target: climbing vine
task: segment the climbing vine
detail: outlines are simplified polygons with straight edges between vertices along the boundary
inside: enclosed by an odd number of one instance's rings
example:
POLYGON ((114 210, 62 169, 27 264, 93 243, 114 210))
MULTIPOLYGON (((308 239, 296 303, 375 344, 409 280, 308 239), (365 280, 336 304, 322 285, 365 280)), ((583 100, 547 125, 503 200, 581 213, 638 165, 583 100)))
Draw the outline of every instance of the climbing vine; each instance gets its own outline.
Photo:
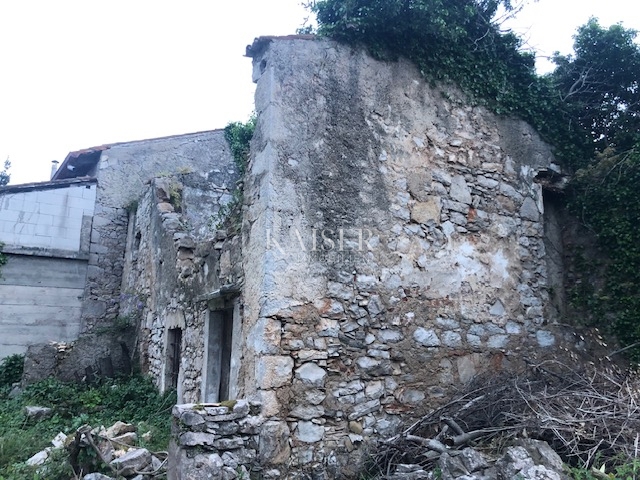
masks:
MULTIPOLYGON (((597 156, 597 163, 578 171, 572 186, 571 209, 580 216, 586 226, 596 235, 605 258, 597 260, 601 278, 589 285, 582 285, 582 289, 577 290, 573 300, 576 306, 586 308, 597 324, 608 325, 625 346, 637 344, 640 340, 640 228, 640 208, 638 194, 640 183, 640 144, 630 150, 622 153, 606 152, 597 156)), ((633 348, 633 358, 640 359, 640 348, 633 348)), ((594 267, 589 265, 586 271, 594 267)))
MULTIPOLYGON (((508 12, 515 7, 510 0, 319 0, 308 5, 318 21, 317 33, 344 42, 365 47, 377 58, 391 60, 404 56, 414 62, 428 81, 453 83, 461 88, 474 103, 483 105, 497 113, 520 117, 534 126, 545 140, 554 146, 556 157, 577 174, 566 196, 569 207, 595 235, 606 258, 598 259, 600 276, 594 285, 581 284, 572 289, 574 301, 588 307, 597 324, 617 334, 624 345, 640 345, 640 167, 640 48, 635 42, 636 32, 616 25, 604 29, 593 17, 576 32, 573 55, 553 57, 557 67, 551 74, 541 76, 536 73, 533 54, 522 50, 522 41, 513 33, 503 31, 495 19, 500 7, 508 12)), ((640 347, 633 354, 640 360, 640 347)))
POLYGON ((239 171, 240 175, 244 175, 249 158, 250 144, 255 129, 256 121, 256 116, 252 115, 246 123, 238 122, 229 123, 224 130, 224 135, 230 147, 233 158, 239 171))
POLYGON ((256 124, 256 116, 253 114, 247 122, 233 122, 228 124, 224 130, 224 136, 228 143, 235 163, 241 178, 232 193, 232 198, 230 202, 221 206, 219 210, 211 222, 214 227, 218 229, 226 227, 232 227, 237 230, 240 227, 239 222, 239 211, 243 202, 243 179, 249 159, 250 151, 250 143, 254 133, 256 124))

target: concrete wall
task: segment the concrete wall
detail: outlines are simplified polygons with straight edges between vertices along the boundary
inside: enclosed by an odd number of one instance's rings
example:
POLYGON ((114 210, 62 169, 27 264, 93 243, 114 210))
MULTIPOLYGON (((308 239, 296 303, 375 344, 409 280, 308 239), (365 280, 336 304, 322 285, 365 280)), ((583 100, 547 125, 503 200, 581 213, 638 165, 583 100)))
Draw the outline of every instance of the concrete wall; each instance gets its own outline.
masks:
POLYGON ((0 284, 0 359, 16 353, 24 353, 29 345, 53 341, 64 342, 76 339, 80 330, 81 301, 84 289, 87 267, 87 262, 83 260, 7 254, 8 262, 2 269, 0 284))
POLYGON ((86 280, 89 237, 94 210, 96 191, 96 181, 75 179, 66 181, 4 187, 0 192, 0 240, 9 263, 2 267, 0 282, 0 326, 2 333, 0 340, 0 358, 16 353, 25 353, 29 345, 54 341, 73 341, 80 332, 82 299, 86 280))
POLYGON ((405 61, 381 63, 364 52, 324 40, 263 39, 252 46, 258 122, 245 189, 246 206, 243 229, 244 305, 243 329, 247 343, 241 396, 261 399, 264 415, 272 419, 261 435, 267 438, 286 438, 272 456, 300 469, 329 469, 328 476, 353 473, 368 442, 395 433, 401 424, 443 402, 451 388, 488 369, 511 368, 523 359, 554 350, 560 342, 547 325, 543 307, 548 300, 541 187, 534 178, 553 163, 551 151, 524 122, 495 116, 481 107, 472 107, 456 89, 431 88, 413 65, 405 61), (338 459, 328 468, 327 458, 338 459))
POLYGON ((66 184, 60 185, 50 184, 40 187, 36 185, 31 189, 12 189, 5 193, 0 193, 0 241, 8 247, 30 248, 74 252, 80 252, 83 227, 88 231, 93 216, 96 193, 96 184, 87 182, 72 185, 66 184))

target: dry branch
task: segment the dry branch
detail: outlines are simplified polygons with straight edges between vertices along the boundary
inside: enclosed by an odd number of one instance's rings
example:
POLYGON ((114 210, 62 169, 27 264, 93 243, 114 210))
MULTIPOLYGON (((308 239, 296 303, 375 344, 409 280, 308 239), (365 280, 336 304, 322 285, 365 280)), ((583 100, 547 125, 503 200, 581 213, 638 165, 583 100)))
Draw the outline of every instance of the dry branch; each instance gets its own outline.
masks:
POLYGON ((571 368, 557 361, 548 361, 537 365, 531 364, 526 371, 515 373, 502 373, 476 378, 446 404, 414 422, 400 434, 386 440, 372 460, 378 472, 392 472, 396 463, 415 463, 429 468, 441 453, 470 445, 487 448, 511 443, 518 437, 526 436, 546 441, 570 464, 582 467, 591 467, 596 457, 610 465, 627 462, 637 457, 640 426, 640 380, 635 373, 623 372, 613 368, 599 369, 593 367, 580 371, 571 368))

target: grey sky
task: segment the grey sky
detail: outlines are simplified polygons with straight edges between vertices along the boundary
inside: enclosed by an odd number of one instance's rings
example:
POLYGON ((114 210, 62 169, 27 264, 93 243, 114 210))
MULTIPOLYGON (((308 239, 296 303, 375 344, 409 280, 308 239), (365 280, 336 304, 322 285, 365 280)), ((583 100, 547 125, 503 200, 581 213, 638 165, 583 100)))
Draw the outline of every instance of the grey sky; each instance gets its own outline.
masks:
MULTIPOLYGON (((229 2, 214 0, 109 0, 32 0, 18 1, 2 0, 0 4, 0 161, 9 156, 12 163, 12 183, 48 180, 51 159, 62 160, 69 151, 110 143, 220 128, 233 120, 246 120, 252 110, 254 86, 251 82, 250 61, 243 57, 245 47, 255 36, 293 34, 307 14, 297 0, 236 0, 229 2)), ((527 39, 529 44, 545 55, 557 50, 570 52, 574 30, 592 15, 600 18, 603 26, 622 21, 626 27, 640 28, 640 2, 625 0, 541 0, 527 6, 516 21, 508 24, 527 39)))

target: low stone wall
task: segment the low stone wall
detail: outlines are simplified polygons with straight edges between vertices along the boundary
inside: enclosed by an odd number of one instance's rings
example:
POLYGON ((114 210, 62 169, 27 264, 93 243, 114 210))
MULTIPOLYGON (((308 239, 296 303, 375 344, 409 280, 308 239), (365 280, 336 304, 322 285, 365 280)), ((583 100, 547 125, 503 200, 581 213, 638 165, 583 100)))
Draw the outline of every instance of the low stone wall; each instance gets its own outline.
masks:
POLYGON ((258 469, 258 433, 264 419, 260 414, 261 406, 257 404, 249 403, 245 399, 214 404, 186 404, 173 406, 173 416, 172 437, 169 454, 168 467, 168 480, 231 479, 248 479, 251 471, 258 469))

